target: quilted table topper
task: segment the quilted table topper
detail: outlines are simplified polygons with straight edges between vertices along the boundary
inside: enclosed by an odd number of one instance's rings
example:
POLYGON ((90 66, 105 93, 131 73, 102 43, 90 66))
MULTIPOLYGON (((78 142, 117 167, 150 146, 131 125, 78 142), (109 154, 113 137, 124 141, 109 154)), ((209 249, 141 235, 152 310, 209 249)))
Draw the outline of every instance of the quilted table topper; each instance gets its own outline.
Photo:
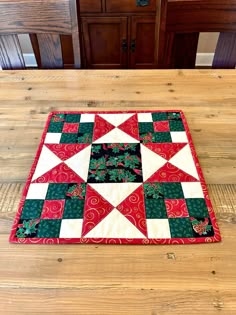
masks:
POLYGON ((181 111, 158 111, 152 112, 54 112, 50 114, 31 170, 28 178, 10 236, 10 242, 27 243, 100 243, 123 244, 178 244, 212 242, 220 241, 220 234, 204 180, 194 148, 184 115, 181 111))

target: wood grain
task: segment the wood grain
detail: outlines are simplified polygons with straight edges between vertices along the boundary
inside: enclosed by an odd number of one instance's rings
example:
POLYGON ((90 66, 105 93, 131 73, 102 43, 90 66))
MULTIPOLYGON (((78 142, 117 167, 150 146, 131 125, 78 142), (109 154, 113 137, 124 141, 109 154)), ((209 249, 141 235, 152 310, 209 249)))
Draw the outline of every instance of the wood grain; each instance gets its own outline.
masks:
POLYGON ((16 34, 29 34, 30 36, 37 62, 38 67, 52 69, 63 68, 63 61, 61 47, 60 35, 71 35, 73 46, 73 54, 74 64, 74 68, 81 68, 80 41, 79 26, 78 24, 76 0, 59 0, 61 1, 51 0, 46 1, 38 0, 0 0, 0 65, 2 69, 23 69, 25 66, 18 38, 16 34))
POLYGON ((81 0, 79 1, 80 7, 80 12, 83 13, 92 13, 97 12, 95 13, 102 12, 102 1, 100 0, 81 0))
POLYGON ((60 36, 56 34, 38 34, 37 37, 40 52, 41 60, 41 64, 42 68, 47 69, 58 69, 63 68, 63 60, 62 56, 61 45, 60 36))
POLYGON ((167 27, 168 31, 172 31, 181 33, 183 30, 187 32, 206 32, 206 28, 208 32, 224 32, 229 31, 231 32, 236 31, 236 16, 235 12, 236 8, 236 2, 233 0, 227 0, 223 1, 219 0, 169 0, 168 2, 169 8, 167 16, 168 20, 167 27))
POLYGON ((0 34, 13 33, 50 33, 71 34, 71 20, 70 15, 69 0, 62 0, 58 1, 52 0, 45 1, 39 0, 10 0, 12 1, 4 0, 0 0, 0 34))
POLYGON ((236 163, 236 132, 235 128, 236 114, 236 71, 212 70, 127 71, 45 71, 0 71, 0 161, 1 165, 0 178, 0 303, 2 314, 125 314, 143 315, 196 314, 203 313, 207 315, 223 314, 232 315, 236 313, 236 256, 235 252, 236 224, 236 163), (35 154, 48 113, 52 110, 77 110, 166 109, 184 109, 206 180, 223 239, 222 243, 176 246, 154 246, 64 245, 57 246, 8 244, 8 237, 25 181, 35 154))

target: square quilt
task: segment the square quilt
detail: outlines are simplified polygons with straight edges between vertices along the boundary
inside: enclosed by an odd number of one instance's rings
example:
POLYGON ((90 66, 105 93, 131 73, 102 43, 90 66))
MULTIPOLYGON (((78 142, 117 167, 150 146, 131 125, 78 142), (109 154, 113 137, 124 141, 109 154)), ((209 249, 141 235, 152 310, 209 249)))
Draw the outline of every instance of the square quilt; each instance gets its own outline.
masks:
POLYGON ((221 240, 220 233, 208 194, 205 181, 197 158, 184 114, 177 109, 167 111, 93 112, 54 112, 49 115, 39 148, 23 193, 10 236, 10 242, 21 243, 43 243, 48 244, 71 243, 143 244, 187 244, 217 242, 221 240))

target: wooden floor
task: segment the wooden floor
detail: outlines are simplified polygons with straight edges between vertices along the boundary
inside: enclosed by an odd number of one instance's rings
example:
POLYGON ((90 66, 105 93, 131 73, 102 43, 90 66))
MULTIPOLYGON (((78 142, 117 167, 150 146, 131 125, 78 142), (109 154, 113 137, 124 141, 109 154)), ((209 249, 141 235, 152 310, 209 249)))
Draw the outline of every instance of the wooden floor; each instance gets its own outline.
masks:
POLYGON ((120 71, 24 71, 0 72, 0 265, 0 314, 119 314, 152 315, 187 314, 219 314, 230 315, 236 314, 236 145, 236 71, 205 71, 201 70, 187 71, 120 71), (223 239, 222 243, 177 246, 103 245, 31 245, 9 244, 8 237, 25 181, 35 154, 48 113, 53 110, 101 109, 153 108, 158 109, 182 109, 185 113, 208 187, 223 239))

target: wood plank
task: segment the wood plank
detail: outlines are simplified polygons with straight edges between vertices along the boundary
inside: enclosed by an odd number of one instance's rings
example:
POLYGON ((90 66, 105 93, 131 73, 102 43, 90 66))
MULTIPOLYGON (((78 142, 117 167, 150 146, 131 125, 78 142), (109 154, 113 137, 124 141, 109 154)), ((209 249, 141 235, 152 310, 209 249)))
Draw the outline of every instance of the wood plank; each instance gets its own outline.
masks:
MULTIPOLYGON (((208 184, 209 193, 213 203, 215 212, 219 216, 224 213, 232 214, 236 214, 236 184, 208 184)), ((0 217, 2 213, 9 212, 13 212, 17 210, 17 207, 20 200, 23 189, 25 183, 0 183, 0 217)), ((1 230, 0 233, 1 235, 1 230)))
MULTIPOLYGON (((24 137, 32 136, 30 129, 26 131, 22 128, 22 135, 14 138, 14 134, 10 145, 5 143, 1 146, 0 153, 0 158, 4 165, 1 169, 0 177, 0 181, 16 182, 21 182, 25 181, 28 175, 29 171, 34 159, 41 135, 43 129, 39 129, 36 136, 32 138, 31 143, 27 145, 23 142, 24 137), (27 153, 22 151, 27 147, 27 153), (11 169, 15 169, 14 173, 12 173, 11 169)), ((236 148, 232 147, 232 143, 230 141, 222 146, 212 145, 206 141, 204 145, 201 142, 200 136, 198 142, 195 141, 195 146, 206 181, 209 184, 216 184, 219 182, 226 184, 235 183, 235 160, 236 148)), ((20 133, 20 129, 17 129, 20 133)), ((35 133, 33 130, 33 136, 35 133)))
POLYGON ((83 70, 78 71, 74 70, 60 70, 56 72, 43 72, 43 70, 39 70, 35 72, 27 70, 16 74, 4 71, 0 75, 0 84, 1 86, 0 99, 6 101, 14 100, 21 101, 43 101, 47 100, 49 105, 56 106, 56 101, 64 101, 65 107, 67 102, 86 101, 119 101, 121 106, 128 105, 125 102, 135 101, 138 107, 140 102, 146 103, 146 107, 150 106, 149 102, 154 101, 157 106, 169 105, 169 107, 178 106, 181 108, 185 105, 195 106, 197 111, 198 106, 205 105, 205 111, 209 110, 211 106, 224 105, 236 103, 236 90, 232 88, 236 83, 235 70, 215 70, 211 72, 208 70, 200 70, 193 72, 190 70, 170 70, 166 71, 156 70, 148 70, 140 71, 139 76, 135 71, 129 70, 115 70, 117 71, 96 70, 96 72, 83 70), (28 88, 32 88, 29 93, 28 88), (30 96, 30 100, 25 98, 30 96))
POLYGON ((139 315, 147 314, 156 315, 167 315, 171 314, 176 315, 187 314, 191 308, 191 314, 197 315, 201 312, 210 315, 214 315, 218 313, 224 315, 232 315, 236 313, 235 290, 231 291, 227 289, 216 289, 208 290, 203 287, 201 289, 188 291, 188 295, 184 296, 183 291, 178 289, 168 290, 163 289, 159 290, 153 288, 147 289, 142 288, 138 289, 120 288, 96 289, 72 289, 68 290, 62 289, 15 289, 0 289, 0 298, 3 302, 2 309, 5 314, 12 314, 17 310, 17 314, 26 314, 30 313, 37 314, 43 313, 44 314, 81 314, 85 315, 96 314, 111 314, 118 315, 122 314, 139 315))
MULTIPOLYGON (((0 234, 9 234, 11 225, 18 207, 19 203, 25 183, 0 183, 0 221, 3 226, 7 226, 7 229, 3 230, 3 229, 0 230, 0 234), (10 224, 4 225, 4 222, 6 222, 10 224)), ((231 219, 236 215, 236 184, 219 185, 219 184, 214 185, 210 184, 212 185, 208 185, 209 192, 213 205, 214 210, 220 220, 226 221, 227 222, 231 219)))
POLYGON ((207 290, 218 289, 236 290, 236 272, 234 267, 236 263, 236 254, 233 250, 236 236, 233 220, 218 220, 223 239, 222 243, 208 244, 203 244, 192 246, 184 246, 170 245, 166 246, 156 245, 151 246, 129 245, 114 246, 94 244, 86 245, 32 245, 8 244, 8 234, 0 234, 1 263, 0 288, 24 288, 41 289, 48 288, 52 289, 63 288, 86 288, 95 290, 101 288, 124 288, 170 290, 176 288, 183 291, 199 290, 203 288, 207 290))

